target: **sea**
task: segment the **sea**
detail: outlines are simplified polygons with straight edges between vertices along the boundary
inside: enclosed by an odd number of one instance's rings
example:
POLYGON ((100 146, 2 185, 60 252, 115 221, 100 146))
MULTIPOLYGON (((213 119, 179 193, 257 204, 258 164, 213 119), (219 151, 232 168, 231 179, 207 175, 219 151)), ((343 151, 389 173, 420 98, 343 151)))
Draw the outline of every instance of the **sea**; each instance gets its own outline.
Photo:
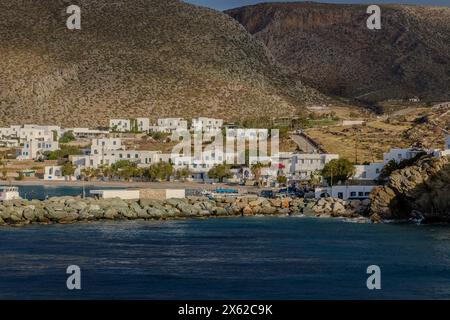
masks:
MULTIPOLYGON (((235 217, 214 219, 165 221, 128 221, 81 223, 70 225, 33 225, 20 228, 0 227, 0 299, 168 299, 172 300, 191 299, 286 299, 290 300, 335 299, 450 299, 450 225, 420 225, 400 223, 378 224, 366 224, 340 219, 296 217, 235 217), (67 283, 69 266, 78 266, 80 271, 80 290, 68 290, 67 283), (373 273, 367 271, 370 266, 379 267, 379 289, 366 285, 373 273)), ((44 191, 50 196, 68 194, 67 187, 44 191)))

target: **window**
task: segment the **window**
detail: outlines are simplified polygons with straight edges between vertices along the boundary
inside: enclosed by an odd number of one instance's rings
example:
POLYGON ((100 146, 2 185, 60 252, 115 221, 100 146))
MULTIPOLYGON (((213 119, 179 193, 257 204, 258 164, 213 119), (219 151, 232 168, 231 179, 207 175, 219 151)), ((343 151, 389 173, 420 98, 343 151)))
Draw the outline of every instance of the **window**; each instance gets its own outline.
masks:
POLYGON ((351 192, 351 197, 356 197, 356 192, 351 192))
POLYGON ((365 196, 370 196, 370 192, 365 192, 365 196))
POLYGON ((378 167, 376 170, 377 175, 378 174, 380 173, 380 169, 378 167))
POLYGON ((361 197, 365 196, 364 195, 364 192, 358 192, 358 196, 361 197))
POLYGON ((343 194, 344 193, 340 192, 339 191, 338 196, 339 199, 343 199, 343 194))

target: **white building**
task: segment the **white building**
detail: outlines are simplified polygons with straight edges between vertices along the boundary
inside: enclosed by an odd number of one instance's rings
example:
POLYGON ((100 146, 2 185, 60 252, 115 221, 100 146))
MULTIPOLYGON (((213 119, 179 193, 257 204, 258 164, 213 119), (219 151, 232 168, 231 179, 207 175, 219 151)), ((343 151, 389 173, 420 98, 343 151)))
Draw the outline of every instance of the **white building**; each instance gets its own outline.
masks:
POLYGON ((221 119, 210 118, 204 117, 200 117, 198 118, 192 119, 192 129, 195 131, 201 131, 211 133, 213 133, 221 130, 223 126, 224 121, 221 119))
POLYGON ((385 163, 381 162, 377 162, 379 163, 373 163, 366 165, 355 165, 355 173, 353 177, 353 179, 360 180, 377 180, 382 170, 385 165, 385 163))
POLYGON ((393 160, 399 163, 404 160, 412 159, 421 153, 430 153, 430 151, 428 150, 413 148, 402 149, 400 148, 394 148, 389 151, 390 152, 384 153, 383 159, 384 157, 384 162, 386 165, 389 161, 393 160))
POLYGON ((44 176, 44 180, 47 181, 58 181, 75 180, 75 177, 72 176, 68 177, 64 176, 62 170, 62 166, 47 166, 45 167, 44 176))
POLYGON ((376 185, 365 184, 361 185, 356 184, 354 185, 350 183, 345 185, 337 185, 330 187, 321 187, 315 189, 315 198, 318 199, 324 197, 330 197, 337 198, 345 200, 363 200, 368 199, 372 191, 376 186, 376 185))
POLYGON ((1 140, 0 141, 0 147, 9 148, 14 148, 19 147, 19 143, 18 140, 14 139, 3 139, 1 140))
POLYGON ((101 130, 97 130, 86 128, 67 128, 62 130, 64 131, 62 132, 72 132, 73 136, 77 139, 87 138, 90 139, 104 137, 108 135, 110 131, 101 130))
POLYGON ((109 150, 118 150, 123 149, 122 142, 121 144, 121 139, 117 138, 101 138, 99 139, 94 139, 92 140, 91 149, 91 155, 97 155, 102 154, 102 152, 109 150))
POLYGON ((150 129, 150 122, 149 118, 137 118, 135 119, 136 127, 137 131, 142 132, 148 132, 150 129))
POLYGON ((131 120, 129 119, 110 119, 109 126, 112 131, 117 132, 129 132, 131 129, 131 120))
POLYGON ((21 142, 29 141, 33 139, 48 140, 53 140, 57 139, 61 136, 62 132, 61 128, 58 126, 51 126, 29 125, 25 125, 21 126, 15 125, 8 128, 0 128, 0 134, 1 138, 13 139, 17 139, 21 142))
POLYGON ((148 132, 150 128, 150 122, 149 118, 139 117, 140 118, 122 119, 110 119, 110 121, 109 126, 112 131, 117 132, 148 132))
POLYGON ((333 160, 339 159, 339 155, 335 154, 324 154, 316 153, 306 154, 292 153, 294 154, 286 153, 280 153, 280 159, 279 157, 280 167, 281 173, 287 177, 291 179, 302 180, 309 180, 312 174, 315 172, 323 170, 326 164, 333 160))
POLYGON ((121 160, 126 160, 135 163, 141 167, 146 167, 152 164, 160 161, 160 151, 150 151, 126 150, 122 144, 121 139, 115 138, 105 138, 103 139, 94 139, 92 142, 90 155, 71 156, 71 161, 78 169, 85 168, 97 168, 104 165, 109 166, 121 160))
POLYGON ((17 199, 21 199, 19 192, 19 188, 14 186, 0 186, 0 201, 8 201, 17 199))
POLYGON ((158 132, 170 133, 173 131, 187 131, 188 129, 188 122, 182 118, 163 118, 157 120, 157 125, 155 126, 150 126, 149 130, 151 131, 158 132))
POLYGON ((17 159, 22 160, 32 160, 37 159, 41 156, 43 156, 45 152, 55 151, 59 149, 59 145, 58 141, 48 140, 42 140, 34 139, 32 140, 26 141, 21 149, 20 153, 17 159))

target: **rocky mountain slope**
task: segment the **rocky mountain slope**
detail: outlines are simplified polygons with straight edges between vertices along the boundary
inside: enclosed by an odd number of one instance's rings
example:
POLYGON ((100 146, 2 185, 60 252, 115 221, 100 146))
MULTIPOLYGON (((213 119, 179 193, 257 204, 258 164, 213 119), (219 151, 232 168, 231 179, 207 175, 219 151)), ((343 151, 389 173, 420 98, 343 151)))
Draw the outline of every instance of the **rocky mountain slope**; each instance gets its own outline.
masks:
POLYGON ((165 116, 214 116, 233 119, 258 115, 286 115, 296 112, 308 103, 324 101, 325 97, 288 76, 275 62, 264 46, 253 38, 242 26, 226 14, 186 4, 176 0, 75 0, 71 1, 63 0, 0 0, 0 125, 19 123, 59 124, 66 126, 90 126, 107 125, 109 118, 144 116, 155 118, 165 116), (66 8, 74 3, 81 7, 81 31, 71 31, 66 28, 66 8))
POLYGON ((279 63, 291 69, 298 79, 327 93, 373 102, 394 98, 402 99, 417 96, 431 101, 448 100, 450 96, 450 7, 427 7, 396 5, 381 5, 382 30, 369 30, 366 26, 366 21, 369 16, 366 12, 367 5, 345 5, 306 3, 269 3, 228 10, 228 14, 240 22, 255 37, 265 43, 279 63))
POLYGON ((423 219, 427 222, 450 222, 450 162, 446 157, 438 159, 427 156, 418 161, 415 165, 394 172, 391 176, 387 185, 375 189, 371 195, 371 212, 384 219, 407 219, 412 218, 423 219))

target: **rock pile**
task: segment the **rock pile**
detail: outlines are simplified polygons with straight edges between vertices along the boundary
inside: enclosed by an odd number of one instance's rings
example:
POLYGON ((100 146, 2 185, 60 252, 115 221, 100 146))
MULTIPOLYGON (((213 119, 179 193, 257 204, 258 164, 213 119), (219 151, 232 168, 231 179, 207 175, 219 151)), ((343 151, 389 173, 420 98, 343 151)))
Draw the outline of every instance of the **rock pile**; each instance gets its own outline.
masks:
POLYGON ((293 199, 289 198, 281 199, 269 199, 253 196, 246 196, 237 198, 221 198, 212 200, 205 197, 189 197, 185 199, 151 200, 147 199, 135 200, 79 198, 75 197, 59 197, 51 198, 45 201, 33 200, 17 200, 6 202, 0 205, 0 225, 22 226, 32 223, 48 224, 53 223, 73 223, 79 221, 118 220, 133 220, 137 219, 150 220, 220 217, 232 216, 277 215, 300 215, 334 217, 342 216, 350 218, 357 217, 366 212, 367 202, 355 201, 345 202, 339 199, 330 198, 317 200, 293 199))

